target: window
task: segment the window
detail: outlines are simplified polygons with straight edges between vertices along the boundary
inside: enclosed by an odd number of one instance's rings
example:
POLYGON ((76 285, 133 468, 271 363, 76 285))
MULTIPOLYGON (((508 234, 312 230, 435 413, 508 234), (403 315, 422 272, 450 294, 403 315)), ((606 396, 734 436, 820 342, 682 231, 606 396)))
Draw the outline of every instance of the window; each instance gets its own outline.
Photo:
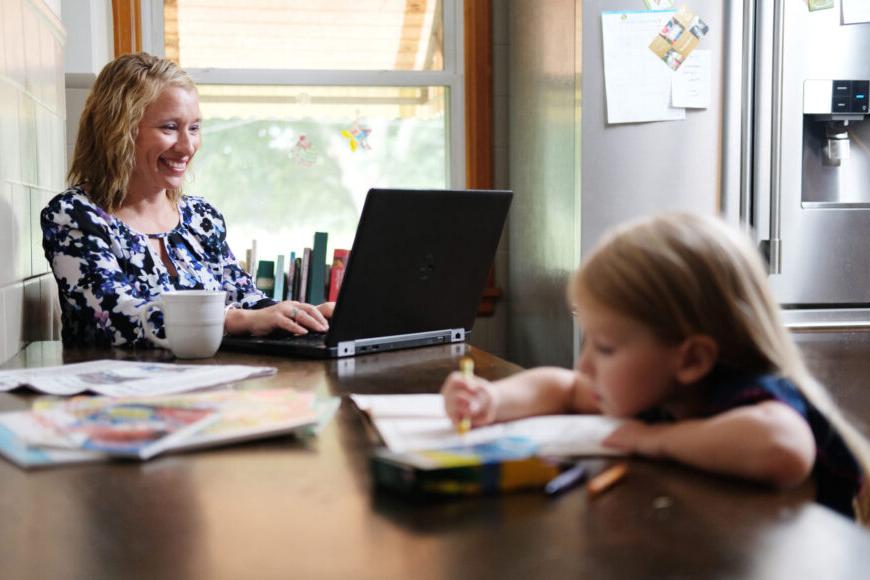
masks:
POLYGON ((194 162, 189 192, 204 195, 226 214, 230 246, 240 258, 256 238, 259 256, 266 259, 310 246, 314 231, 329 232, 330 249, 350 247, 366 191, 372 187, 444 188, 465 186, 462 63, 462 3, 456 0, 254 0, 242 3, 200 0, 169 0, 143 3, 144 49, 173 58, 193 76, 199 86, 203 121, 203 144, 194 162))

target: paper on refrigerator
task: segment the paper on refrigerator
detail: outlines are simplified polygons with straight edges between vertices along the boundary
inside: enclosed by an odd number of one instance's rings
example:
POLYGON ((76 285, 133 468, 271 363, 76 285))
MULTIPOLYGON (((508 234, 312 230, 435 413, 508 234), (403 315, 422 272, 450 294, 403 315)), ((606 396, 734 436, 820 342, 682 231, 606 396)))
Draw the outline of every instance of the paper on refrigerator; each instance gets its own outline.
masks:
POLYGON ((870 22, 870 1, 866 0, 842 0, 842 12, 843 24, 852 24, 870 22))
POLYGON ((711 72, 712 62, 710 50, 696 50, 691 53, 678 70, 674 72, 672 82, 672 105, 676 107, 693 108, 709 108, 711 100, 711 72))
POLYGON ((676 10, 660 10, 656 11, 602 12, 603 54, 608 123, 622 123, 679 120, 685 119, 685 109, 671 106, 671 85, 673 72, 649 49, 650 39, 655 37, 666 23, 676 14, 676 10))
POLYGON ((277 371, 274 367, 261 367, 242 365, 183 365, 171 363, 157 363, 115 360, 99 360, 52 367, 18 369, 0 372, 0 392, 26 386, 44 393, 62 396, 73 395, 88 391, 108 396, 146 396, 178 393, 273 374, 277 371))

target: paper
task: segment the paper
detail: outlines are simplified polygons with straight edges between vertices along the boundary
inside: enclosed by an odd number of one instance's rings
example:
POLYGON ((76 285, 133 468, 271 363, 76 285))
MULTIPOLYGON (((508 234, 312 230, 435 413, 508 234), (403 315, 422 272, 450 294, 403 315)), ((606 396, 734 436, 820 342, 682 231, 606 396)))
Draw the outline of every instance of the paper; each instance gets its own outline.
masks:
POLYGON ((154 363, 113 360, 99 360, 89 362, 50 367, 18 369, 9 371, 0 371, 0 392, 26 386, 44 393, 63 396, 78 394, 87 391, 109 396, 146 396, 178 393, 237 381, 245 379, 275 374, 276 368, 239 365, 182 365, 170 363, 154 363))
POLYGON ((525 437, 537 443, 540 455, 622 455, 620 451, 602 446, 601 441, 621 424, 621 420, 597 415, 558 415, 533 417, 476 428, 463 435, 458 434, 455 427, 445 413, 442 395, 350 395, 357 407, 368 413, 385 444, 391 451, 402 452, 445 448, 486 443, 505 437, 525 437))
POLYGON ((672 84, 672 105, 676 107, 693 108, 709 108, 711 100, 711 50, 695 50, 686 60, 677 72, 673 73, 672 84))
POLYGON ((662 63, 649 48, 649 39, 657 34, 676 12, 672 11, 603 12, 602 17, 603 51, 608 124, 685 119, 685 109, 671 106, 671 83, 672 71, 662 63))
POLYGON ((870 1, 866 0, 842 0, 842 15, 844 24, 852 24, 870 22, 870 1))

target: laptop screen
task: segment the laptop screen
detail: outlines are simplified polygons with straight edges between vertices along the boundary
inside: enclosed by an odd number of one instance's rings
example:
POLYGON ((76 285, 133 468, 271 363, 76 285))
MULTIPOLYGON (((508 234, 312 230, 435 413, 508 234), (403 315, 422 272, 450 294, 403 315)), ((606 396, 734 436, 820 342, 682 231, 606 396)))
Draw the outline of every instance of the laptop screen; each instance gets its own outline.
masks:
POLYGON ((326 342, 331 345, 348 340, 423 332, 452 328, 472 329, 477 309, 504 225, 512 196, 510 191, 470 190, 419 190, 373 189, 367 194, 326 342))

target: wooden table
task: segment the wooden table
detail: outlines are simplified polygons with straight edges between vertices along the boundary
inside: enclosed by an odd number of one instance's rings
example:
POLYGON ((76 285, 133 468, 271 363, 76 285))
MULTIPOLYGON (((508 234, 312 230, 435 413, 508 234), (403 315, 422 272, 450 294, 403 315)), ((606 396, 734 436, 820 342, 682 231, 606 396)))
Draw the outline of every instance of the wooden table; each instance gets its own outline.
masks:
MULTIPOLYGON (((28 472, 0 460, 0 578, 160 579, 337 578, 367 579, 566 578, 865 578, 870 576, 870 533, 808 500, 809 485, 784 494, 671 465, 634 460, 625 482, 591 502, 580 488, 553 500, 535 492, 419 504, 371 490, 366 459, 371 446, 363 421, 349 402, 344 400, 335 419, 316 439, 305 442, 288 437, 184 455, 166 456, 144 463, 105 463, 28 472)), ((372 355, 341 361, 303 361, 225 353, 208 362, 275 365, 278 375, 249 382, 245 386, 326 389, 332 393, 434 392, 466 348, 462 344, 372 355)), ((7 364, 6 368, 57 364, 107 356, 161 358, 159 353, 63 351, 57 343, 34 343, 7 364)), ((519 367, 471 348, 479 375, 493 379, 515 373, 519 367)), ((25 408, 30 395, 0 393, 0 410, 25 408)))

